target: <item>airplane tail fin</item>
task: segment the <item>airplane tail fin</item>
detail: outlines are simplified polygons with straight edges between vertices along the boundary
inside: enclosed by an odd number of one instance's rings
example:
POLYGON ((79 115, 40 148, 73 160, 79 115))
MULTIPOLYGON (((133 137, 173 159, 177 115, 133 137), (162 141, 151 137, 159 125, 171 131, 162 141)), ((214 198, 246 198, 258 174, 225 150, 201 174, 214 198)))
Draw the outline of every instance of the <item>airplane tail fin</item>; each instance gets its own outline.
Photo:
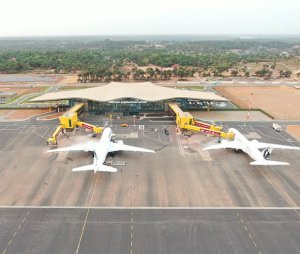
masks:
POLYGON ((88 171, 90 170, 95 172, 93 173, 99 172, 97 171, 102 172, 117 172, 117 169, 113 167, 104 165, 98 165, 93 164, 84 166, 81 167, 73 168, 72 171, 77 171, 75 172, 82 171, 88 171))
POLYGON ((281 165, 290 165, 289 163, 285 162, 275 161, 263 160, 259 161, 260 160, 256 161, 250 162, 250 165, 259 165, 266 166, 281 165))

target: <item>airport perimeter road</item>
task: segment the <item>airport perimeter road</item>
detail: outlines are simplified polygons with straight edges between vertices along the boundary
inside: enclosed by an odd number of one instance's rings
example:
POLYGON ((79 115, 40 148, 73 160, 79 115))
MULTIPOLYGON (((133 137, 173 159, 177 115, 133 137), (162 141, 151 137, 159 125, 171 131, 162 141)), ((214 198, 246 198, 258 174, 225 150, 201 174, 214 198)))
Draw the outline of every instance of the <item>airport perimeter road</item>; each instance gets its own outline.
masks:
POLYGON ((291 254, 300 253, 300 243, 299 239, 300 231, 300 210, 277 209, 273 210, 239 209, 138 209, 66 208, 28 208, 0 208, 0 253, 21 253, 42 254, 65 253, 87 253, 91 254, 98 253, 124 253, 161 254, 165 253, 180 254, 184 253, 193 254, 200 253, 211 254, 230 254, 234 253, 253 254, 267 253, 278 254, 291 254))

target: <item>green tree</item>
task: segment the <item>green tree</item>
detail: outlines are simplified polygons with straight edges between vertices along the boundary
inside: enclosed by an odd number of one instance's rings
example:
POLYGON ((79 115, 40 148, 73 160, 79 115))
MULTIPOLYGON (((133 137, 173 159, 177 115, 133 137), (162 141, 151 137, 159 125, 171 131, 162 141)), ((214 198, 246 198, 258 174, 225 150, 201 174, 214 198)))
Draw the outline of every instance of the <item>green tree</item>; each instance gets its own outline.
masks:
POLYGON ((238 76, 238 70, 234 69, 235 70, 231 70, 231 76, 236 77, 238 76))

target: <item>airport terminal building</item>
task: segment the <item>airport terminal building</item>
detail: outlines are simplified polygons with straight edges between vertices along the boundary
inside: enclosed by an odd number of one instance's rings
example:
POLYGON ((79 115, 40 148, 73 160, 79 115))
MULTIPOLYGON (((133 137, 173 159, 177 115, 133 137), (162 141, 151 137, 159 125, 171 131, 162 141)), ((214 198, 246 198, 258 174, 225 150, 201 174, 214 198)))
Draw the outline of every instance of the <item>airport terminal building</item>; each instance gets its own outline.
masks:
POLYGON ((228 101, 227 99, 210 92, 204 92, 171 88, 164 87, 156 85, 150 82, 136 83, 125 83, 113 82, 106 85, 97 87, 50 93, 48 93, 30 100, 35 102, 48 101, 59 102, 68 100, 70 106, 72 106, 78 102, 84 102, 86 105, 85 109, 94 114, 103 114, 111 112, 115 112, 125 115, 137 115, 141 113, 152 112, 158 112, 169 111, 168 103, 175 102, 184 110, 202 110, 207 108, 208 103, 224 103, 228 101))

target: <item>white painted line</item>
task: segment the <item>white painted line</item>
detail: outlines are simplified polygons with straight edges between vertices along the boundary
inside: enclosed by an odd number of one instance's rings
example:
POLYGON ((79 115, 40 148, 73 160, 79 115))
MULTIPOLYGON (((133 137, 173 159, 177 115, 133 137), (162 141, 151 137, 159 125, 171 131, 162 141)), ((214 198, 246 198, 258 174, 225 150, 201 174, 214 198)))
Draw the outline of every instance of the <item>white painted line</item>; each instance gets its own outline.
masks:
POLYGON ((86 206, 82 207, 70 206, 0 206, 0 209, 54 209, 93 209, 106 210, 110 209, 115 210, 123 210, 121 209, 128 210, 181 210, 300 210, 300 207, 130 207, 108 207, 94 206, 96 207, 90 206, 86 207, 86 206))

